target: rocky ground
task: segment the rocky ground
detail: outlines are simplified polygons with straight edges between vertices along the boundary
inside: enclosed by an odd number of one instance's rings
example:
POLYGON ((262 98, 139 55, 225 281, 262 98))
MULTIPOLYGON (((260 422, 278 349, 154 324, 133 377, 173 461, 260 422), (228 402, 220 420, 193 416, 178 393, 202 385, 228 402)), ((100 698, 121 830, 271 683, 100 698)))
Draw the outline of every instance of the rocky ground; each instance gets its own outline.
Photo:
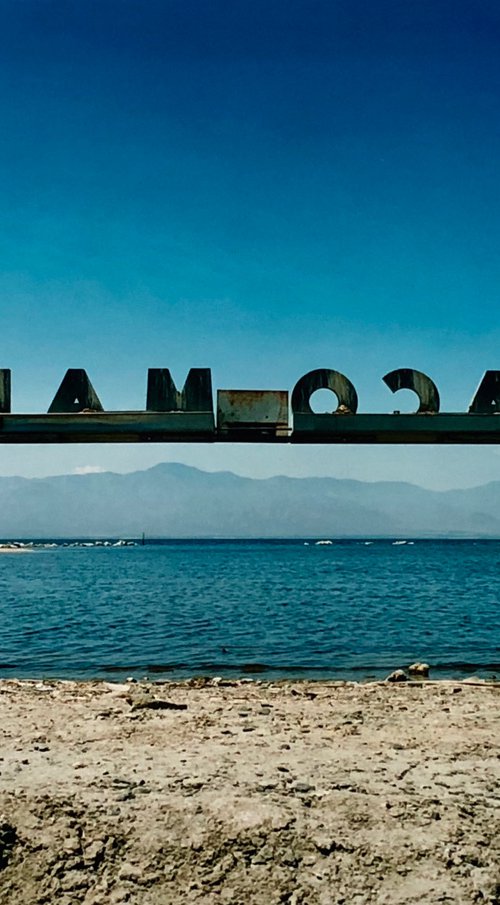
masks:
POLYGON ((183 684, 131 685, 126 684, 0 681, 0 905, 112 905, 166 905, 184 903, 254 905, 338 905, 430 903, 500 903, 500 686, 460 683, 337 684, 333 683, 226 683, 195 680, 183 684))

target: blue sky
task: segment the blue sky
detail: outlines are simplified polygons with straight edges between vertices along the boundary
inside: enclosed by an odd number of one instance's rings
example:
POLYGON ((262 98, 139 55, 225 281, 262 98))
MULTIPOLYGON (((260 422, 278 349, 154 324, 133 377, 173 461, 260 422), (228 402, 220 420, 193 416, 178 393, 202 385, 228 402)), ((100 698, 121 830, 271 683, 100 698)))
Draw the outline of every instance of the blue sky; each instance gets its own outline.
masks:
MULTIPOLYGON (((500 9, 495 2, 358 0, 146 0, 0 0, 0 194, 1 366, 13 369, 13 410, 46 411, 67 367, 85 367, 107 409, 143 408, 147 367, 169 367, 180 384, 190 367, 212 366, 214 387, 289 388, 311 367, 331 367, 346 373, 357 387, 361 411, 412 410, 411 394, 399 393, 398 405, 380 378, 395 367, 415 367, 428 373, 439 386, 443 410, 465 411, 485 368, 500 368, 500 64, 500 9)), ((408 480, 434 487, 465 486, 500 477, 498 448, 291 448, 118 446, 1 448, 0 474, 45 475, 89 466, 128 470, 168 460, 259 476, 279 473, 408 480)))

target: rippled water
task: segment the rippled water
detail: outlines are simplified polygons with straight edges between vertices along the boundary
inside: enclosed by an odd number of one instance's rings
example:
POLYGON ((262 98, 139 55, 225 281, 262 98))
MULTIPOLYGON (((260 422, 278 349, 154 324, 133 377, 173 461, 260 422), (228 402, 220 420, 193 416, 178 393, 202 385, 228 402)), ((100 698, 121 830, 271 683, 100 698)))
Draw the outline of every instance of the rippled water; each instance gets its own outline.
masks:
POLYGON ((0 676, 118 677, 125 675, 182 676, 197 674, 324 677, 379 676, 419 658, 432 664, 434 675, 500 674, 500 541, 417 541, 412 545, 394 545, 387 539, 367 545, 361 541, 341 541, 319 547, 302 541, 262 542, 181 541, 122 548, 60 548, 0 557, 0 676))

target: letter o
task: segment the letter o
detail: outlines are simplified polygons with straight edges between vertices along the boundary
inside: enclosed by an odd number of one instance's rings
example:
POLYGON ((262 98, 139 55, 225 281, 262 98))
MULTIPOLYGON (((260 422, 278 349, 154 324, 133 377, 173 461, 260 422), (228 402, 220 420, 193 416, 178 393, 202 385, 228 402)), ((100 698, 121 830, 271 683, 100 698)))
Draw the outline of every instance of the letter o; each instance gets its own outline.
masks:
POLYGON ((310 398, 317 389, 329 389, 336 395, 338 402, 337 413, 341 408, 351 413, 356 413, 358 405, 358 396, 355 388, 349 379, 339 372, 331 369, 317 369, 309 372, 299 379, 292 392, 291 405, 293 414, 313 414, 310 404, 310 398))

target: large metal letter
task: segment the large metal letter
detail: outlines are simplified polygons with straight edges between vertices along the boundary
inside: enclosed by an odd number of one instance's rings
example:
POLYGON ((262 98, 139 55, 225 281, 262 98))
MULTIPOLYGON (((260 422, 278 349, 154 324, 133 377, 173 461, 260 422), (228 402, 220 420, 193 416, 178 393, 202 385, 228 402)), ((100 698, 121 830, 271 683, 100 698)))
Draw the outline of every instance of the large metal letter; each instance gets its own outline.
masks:
POLYGON ((347 377, 337 371, 329 369, 317 369, 306 373, 297 383, 292 393, 291 404, 293 414, 313 414, 310 404, 310 398, 317 389, 330 389, 336 396, 339 403, 335 413, 356 413, 358 405, 358 399, 355 387, 347 377))
POLYGON ((417 394, 420 403, 417 413, 438 413, 440 406, 440 399, 438 390, 434 382, 426 375, 418 370, 406 368, 392 370, 382 378, 393 393, 401 389, 408 389, 413 391, 417 394))
POLYGON ((148 369, 147 399, 146 406, 146 411, 165 412, 180 411, 184 412, 213 413, 213 405, 211 372, 210 368, 191 368, 182 390, 178 391, 169 369, 148 369))
POLYGON ((10 369, 0 369, 0 413, 6 414, 11 412, 11 373, 10 369))
POLYGON ((500 371, 491 370, 487 370, 484 375, 469 408, 469 413, 492 414, 500 412, 500 371))
POLYGON ((64 378, 48 410, 48 414, 63 413, 78 413, 85 410, 103 412, 103 407, 84 369, 68 369, 64 378))

